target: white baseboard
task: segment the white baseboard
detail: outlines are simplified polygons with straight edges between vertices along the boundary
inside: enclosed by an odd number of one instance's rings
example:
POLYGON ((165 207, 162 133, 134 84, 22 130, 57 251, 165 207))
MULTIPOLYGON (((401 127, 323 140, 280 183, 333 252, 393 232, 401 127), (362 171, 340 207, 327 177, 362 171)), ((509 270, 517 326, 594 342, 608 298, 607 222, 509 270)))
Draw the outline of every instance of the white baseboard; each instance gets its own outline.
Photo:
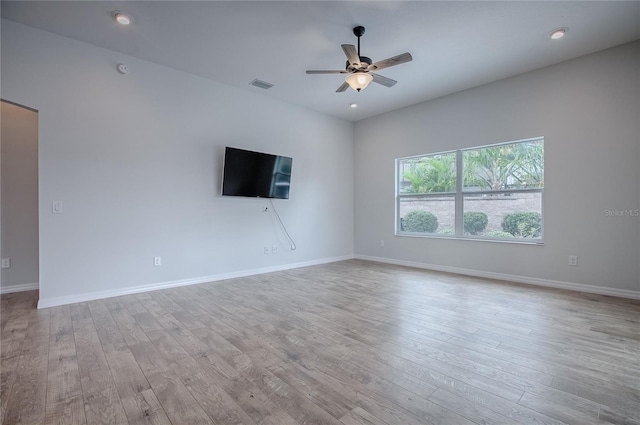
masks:
POLYGON ((166 282, 122 288, 111 290, 85 293, 68 296, 45 298, 40 298, 38 305, 38 309, 101 299, 144 292, 159 290, 223 280, 243 277, 310 266, 353 259, 353 255, 343 256, 275 266, 220 274, 166 282))
POLYGON ((582 284, 522 276, 499 273, 470 269, 437 265, 385 258, 362 255, 355 255, 354 258, 368 261, 398 265, 430 270, 459 274, 464 275, 526 284, 589 293, 619 297, 633 299, 640 299, 640 291, 636 291, 582 284))
POLYGON ((3 294, 28 291, 35 290, 39 290, 39 285, 36 281, 36 283, 32 283, 15 285, 9 285, 4 287, 0 287, 0 295, 3 294))
MULTIPOLYGON (((634 299, 640 299, 640 292, 620 289, 574 283, 499 273, 407 261, 362 255, 347 255, 342 256, 256 269, 244 270, 234 272, 152 284, 136 286, 111 290, 86 293, 68 296, 40 299, 38 303, 38 309, 119 296, 204 283, 249 276, 317 265, 353 259, 358 259, 376 262, 458 274, 554 288, 634 299)), ((38 289, 38 283, 33 284, 17 285, 0 289, 0 294, 38 289)))

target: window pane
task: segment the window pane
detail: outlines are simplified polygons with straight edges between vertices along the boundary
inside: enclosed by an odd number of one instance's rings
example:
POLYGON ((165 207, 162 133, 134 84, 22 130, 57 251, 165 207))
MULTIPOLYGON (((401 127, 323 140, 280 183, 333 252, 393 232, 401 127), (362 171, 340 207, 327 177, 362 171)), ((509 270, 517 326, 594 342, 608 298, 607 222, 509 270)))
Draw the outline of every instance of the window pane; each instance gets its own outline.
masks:
POLYGON ((531 141, 467 150, 463 152, 463 190, 466 192, 496 190, 532 188, 544 188, 544 149, 542 140, 531 141))
POLYGON ((398 189, 400 194, 410 194, 455 192, 456 188, 456 153, 432 155, 420 157, 406 158, 398 161, 399 175, 399 185, 398 189))
POLYGON ((439 234, 455 234, 455 196, 436 196, 434 197, 422 197, 400 198, 399 203, 400 227, 400 232, 439 234))
POLYGON ((506 193, 467 195, 464 198, 463 226, 465 235, 510 239, 540 239, 542 235, 542 192, 522 192, 520 193, 506 193))

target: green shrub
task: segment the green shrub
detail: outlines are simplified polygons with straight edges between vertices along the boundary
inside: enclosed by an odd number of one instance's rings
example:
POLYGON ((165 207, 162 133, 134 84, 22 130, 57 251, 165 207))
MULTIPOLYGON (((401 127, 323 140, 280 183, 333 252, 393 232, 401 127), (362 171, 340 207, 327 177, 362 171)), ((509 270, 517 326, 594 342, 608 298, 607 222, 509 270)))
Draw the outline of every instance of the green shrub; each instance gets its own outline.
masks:
POLYGON ((436 216, 429 212, 421 210, 413 210, 408 212, 402 220, 402 230, 409 232, 434 233, 437 229, 438 225, 436 216))
POLYGON ((437 234, 446 235, 455 235, 455 230, 452 228, 446 228, 442 229, 437 230, 437 234))
POLYGON ((516 237, 531 238, 539 237, 541 232, 541 215, 536 212, 516 212, 504 216, 502 223, 502 229, 507 232, 516 237))
POLYGON ((514 236, 510 233, 502 231, 491 231, 483 234, 483 236, 485 236, 495 238, 513 238, 514 236))
POLYGON ((486 213, 480 212, 476 212, 471 211, 467 212, 464 212, 463 217, 464 232, 468 234, 477 235, 484 231, 488 223, 488 218, 486 213))

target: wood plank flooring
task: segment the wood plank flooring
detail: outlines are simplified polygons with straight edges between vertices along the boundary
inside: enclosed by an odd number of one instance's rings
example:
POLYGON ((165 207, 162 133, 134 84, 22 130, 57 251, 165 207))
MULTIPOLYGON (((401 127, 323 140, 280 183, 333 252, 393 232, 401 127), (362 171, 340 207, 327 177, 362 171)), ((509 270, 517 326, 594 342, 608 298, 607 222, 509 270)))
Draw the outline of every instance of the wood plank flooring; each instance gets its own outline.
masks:
POLYGON ((355 260, 261 275, 38 310, 35 291, 0 296, 0 418, 3 425, 80 424, 366 425, 491 424, 640 424, 640 301, 506 283, 355 260))

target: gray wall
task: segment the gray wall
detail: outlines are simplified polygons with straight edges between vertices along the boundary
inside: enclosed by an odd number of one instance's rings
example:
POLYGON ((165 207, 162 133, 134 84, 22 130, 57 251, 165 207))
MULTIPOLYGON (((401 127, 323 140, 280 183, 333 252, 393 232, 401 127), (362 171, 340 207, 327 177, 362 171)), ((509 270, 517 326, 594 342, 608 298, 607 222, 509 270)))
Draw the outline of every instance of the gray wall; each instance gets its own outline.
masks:
POLYGON ((39 200, 41 305, 51 305, 145 289, 278 269, 356 256, 457 271, 516 278, 540 283, 585 285, 633 294, 640 290, 640 218, 631 216, 606 216, 605 210, 640 209, 639 43, 626 45, 362 121, 355 125, 244 91, 110 51, 2 20, 1 97, 39 110, 40 196, 39 200), (546 136, 545 246, 394 237, 394 158, 531 137, 546 136), (264 200, 220 197, 222 154, 225 145, 293 156, 294 164, 291 200, 275 202, 299 249, 292 252, 273 215, 261 212, 267 204, 264 200), (280 254, 263 255, 263 246, 280 244, 280 254), (132 73, 123 77, 115 69, 119 62, 127 63, 132 73), (62 201, 63 214, 51 214, 51 202, 62 201), (579 255, 579 267, 569 267, 566 263, 570 254, 579 255), (153 256, 163 256, 163 267, 152 267, 153 256))
POLYGON ((166 286, 353 257, 353 124, 266 98, 257 88, 253 93, 4 20, 2 24, 2 98, 38 109, 40 140, 40 307, 166 286), (294 157, 290 200, 273 201, 298 247, 294 252, 272 214, 261 212, 268 204, 266 200, 220 197, 224 145, 294 157), (280 254, 263 255, 263 246, 280 245, 280 254), (63 202, 63 214, 51 214, 52 201, 63 202), (121 61, 130 67, 129 75, 120 75, 115 68, 121 61), (162 256, 162 267, 153 267, 153 256, 162 256))
POLYGON ((358 122, 355 127, 355 256, 487 276, 515 278, 521 281, 578 288, 582 285, 594 285, 609 293, 631 295, 640 291, 640 217, 631 215, 608 216, 606 210, 636 210, 640 208, 640 90, 639 82, 640 43, 635 42, 563 63, 358 122), (527 138, 545 136, 544 246, 394 236, 394 158, 527 138), (572 253, 579 257, 579 267, 568 267, 568 257, 572 253))
POLYGON ((9 257, 11 261, 11 268, 1 270, 0 291, 4 293, 14 291, 38 288, 38 116, 37 112, 4 102, 0 102, 1 120, 1 138, 0 143, 1 157, 1 197, 0 201, 2 222, 1 229, 1 258, 9 257))

